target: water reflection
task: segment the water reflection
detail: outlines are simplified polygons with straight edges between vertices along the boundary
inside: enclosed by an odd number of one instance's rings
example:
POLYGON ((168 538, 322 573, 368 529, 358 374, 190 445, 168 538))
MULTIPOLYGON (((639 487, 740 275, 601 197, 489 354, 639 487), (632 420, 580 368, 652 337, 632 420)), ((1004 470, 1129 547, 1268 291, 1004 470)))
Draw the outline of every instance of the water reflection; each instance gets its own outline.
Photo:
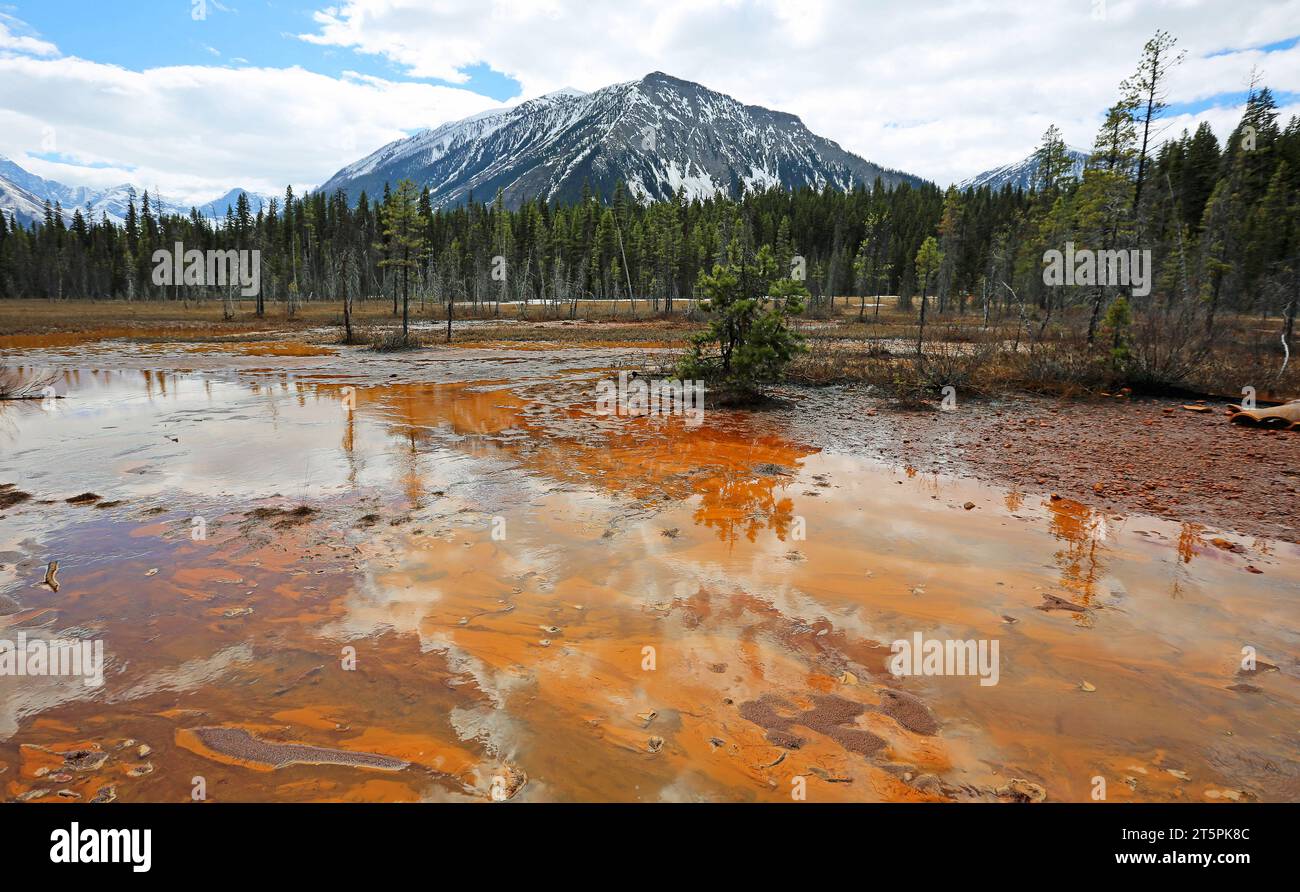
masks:
MULTIPOLYGON (((1247 639, 1264 654, 1285 653, 1295 564, 1274 560, 1263 577, 1242 573, 1243 557, 1214 545, 1201 528, 1150 520, 1151 538, 1126 533, 1123 521, 1062 498, 1026 508, 1026 495, 909 469, 898 475, 851 453, 819 454, 761 416, 717 412, 693 430, 676 419, 596 418, 553 383, 357 387, 267 375, 257 379, 85 372, 71 377, 76 395, 55 418, 33 406, 12 414, 26 454, 0 453, 0 483, 15 480, 52 499, 87 489, 130 501, 120 512, 56 504, 4 517, 3 533, 39 526, 41 552, 22 556, 29 577, 47 555, 68 559, 67 584, 57 597, 35 592, 20 573, 5 577, 5 590, 68 625, 106 630, 127 672, 101 704, 47 700, 15 718, 16 736, 0 744, 10 796, 36 785, 14 756, 20 744, 75 743, 73 730, 105 740, 142 739, 159 748, 196 722, 245 726, 263 734, 408 758, 432 770, 383 782, 339 768, 259 773, 217 762, 177 741, 148 782, 120 788, 121 798, 184 798, 189 777, 210 771, 241 798, 414 798, 435 791, 480 796, 502 759, 519 760, 537 798, 770 797, 775 748, 732 707, 771 692, 793 702, 826 694, 874 707, 885 641, 914 629, 1003 640, 1004 674, 993 690, 933 678, 904 686, 932 705, 945 730, 922 740, 875 712, 868 717, 910 764, 975 786, 994 774, 1039 778, 1055 798, 1083 798, 1095 770, 1141 773, 1135 799, 1199 796, 1165 771, 1168 764, 1210 782, 1267 790, 1268 769, 1285 761, 1296 698, 1275 679, 1252 679, 1258 693, 1234 692, 1232 656, 1247 639), (1095 626, 1033 609, 1049 589, 1090 610, 1095 626), (310 503, 307 519, 250 516, 249 507, 278 494, 276 505, 310 503), (184 525, 205 499, 216 522, 209 542, 191 542, 184 525), (334 669, 342 642, 360 651, 365 683, 334 669), (805 515, 815 526, 793 561, 784 547, 805 515), (509 515, 509 539, 491 539, 483 514, 509 515), (1185 593, 1176 605, 1164 600, 1171 564, 1185 593), (645 644, 660 649, 656 673, 640 668, 645 644), (666 741, 656 758, 646 758, 651 733, 666 741), (1229 738, 1224 728, 1258 729, 1229 738)), ((905 798, 919 792, 822 734, 797 754, 854 783, 833 786, 826 796, 905 798)))
POLYGON ((1073 596, 1069 600, 1086 607, 1093 606, 1097 599, 1097 584, 1106 572, 1105 554, 1111 533, 1110 523, 1104 514, 1074 500, 1063 498, 1050 498, 1043 503, 1050 512, 1049 529, 1062 545, 1055 553, 1055 559, 1060 569, 1060 585, 1073 596))

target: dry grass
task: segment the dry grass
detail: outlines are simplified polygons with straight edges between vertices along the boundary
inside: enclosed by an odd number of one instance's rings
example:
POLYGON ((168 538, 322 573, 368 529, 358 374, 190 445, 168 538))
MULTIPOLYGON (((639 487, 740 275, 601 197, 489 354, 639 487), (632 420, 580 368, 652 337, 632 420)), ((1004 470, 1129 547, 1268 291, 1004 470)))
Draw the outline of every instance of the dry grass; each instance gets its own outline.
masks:
MULTIPOLYGON (((1125 385, 1146 392, 1176 392, 1239 399, 1242 387, 1254 387, 1260 400, 1300 396, 1300 357, 1280 376, 1279 320, 1225 316, 1218 321, 1216 339, 1210 344, 1193 325, 1174 319, 1138 323, 1130 334, 1130 357, 1117 363, 1103 339, 1089 349, 1080 335, 1086 320, 1059 315, 1040 330, 1037 322, 1022 326, 1014 316, 993 319, 986 327, 979 312, 934 314, 926 328, 923 362, 916 358, 916 309, 900 309, 895 298, 883 298, 878 314, 872 297, 863 310, 856 296, 823 303, 825 318, 803 318, 796 323, 809 348, 790 368, 790 379, 802 384, 869 383, 907 399, 936 398, 941 387, 951 385, 971 393, 998 393, 1022 390, 1066 396, 1117 390, 1125 385)), ((342 303, 325 301, 302 302, 291 320, 279 302, 269 302, 265 318, 255 317, 251 300, 238 304, 234 319, 224 320, 222 303, 0 301, 0 349, 66 347, 105 337, 144 343, 193 343, 272 356, 317 356, 342 340, 342 303)), ((650 302, 582 301, 572 304, 520 306, 456 305, 452 346, 547 349, 558 346, 681 351, 704 323, 685 301, 676 301, 673 316, 652 315, 650 302)), ((397 331, 390 301, 370 300, 353 304, 354 342, 400 349, 391 332, 397 331)), ((411 304, 423 341, 443 342, 444 303, 411 304)))
POLYGON ((378 330, 373 333, 369 342, 369 349, 376 352, 394 352, 420 349, 425 345, 417 334, 409 332, 405 333, 399 328, 378 330))

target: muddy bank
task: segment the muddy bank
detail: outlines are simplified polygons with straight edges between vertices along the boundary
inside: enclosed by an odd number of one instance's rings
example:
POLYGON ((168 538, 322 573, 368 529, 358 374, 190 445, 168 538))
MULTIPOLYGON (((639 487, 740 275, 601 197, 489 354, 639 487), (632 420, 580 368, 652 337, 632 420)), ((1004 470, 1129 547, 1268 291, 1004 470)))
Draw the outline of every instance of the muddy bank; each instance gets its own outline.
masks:
POLYGON ((1222 406, 1208 403, 1209 413, 1185 410, 1183 401, 1121 398, 1065 401, 1027 395, 1005 400, 959 402, 955 410, 897 410, 858 387, 787 391, 791 405, 777 412, 815 441, 836 449, 863 450, 889 464, 992 481, 1029 494, 1058 494, 1101 510, 1135 512, 1290 542, 1300 541, 1300 433, 1268 431, 1230 424, 1222 406))

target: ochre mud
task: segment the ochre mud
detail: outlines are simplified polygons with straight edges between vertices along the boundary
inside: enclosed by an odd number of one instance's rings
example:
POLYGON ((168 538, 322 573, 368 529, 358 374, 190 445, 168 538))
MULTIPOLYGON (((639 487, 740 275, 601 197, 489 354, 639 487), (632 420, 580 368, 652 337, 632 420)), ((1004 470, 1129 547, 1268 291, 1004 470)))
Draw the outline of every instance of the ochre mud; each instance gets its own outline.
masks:
POLYGON ((32 495, 0 512, 1 637, 78 630, 103 638, 109 658, 103 689, 86 690, 79 679, 0 679, 0 788, 8 799, 189 801, 200 777, 208 800, 788 801, 802 781, 809 801, 1013 800, 1040 786, 1050 800, 1088 800, 1101 776, 1110 800, 1298 799, 1296 666, 1289 637, 1300 573, 1296 546, 1049 496, 1036 487, 998 487, 919 470, 916 463, 884 464, 851 445, 819 443, 780 414, 711 410, 704 421, 597 416, 591 394, 609 356, 559 375, 528 362, 501 365, 499 377, 435 383, 386 381, 358 363, 312 379, 241 368, 200 374, 78 372, 61 382, 76 413, 25 407, 1 417, 0 483, 32 495), (893 677, 889 643, 915 634, 1000 641, 1000 681, 986 687, 974 677, 893 677), (118 505, 96 512, 64 501, 86 491, 118 505), (61 562, 59 592, 38 587, 48 559, 61 562), (1254 647, 1262 663, 1242 675, 1242 647, 1254 647))

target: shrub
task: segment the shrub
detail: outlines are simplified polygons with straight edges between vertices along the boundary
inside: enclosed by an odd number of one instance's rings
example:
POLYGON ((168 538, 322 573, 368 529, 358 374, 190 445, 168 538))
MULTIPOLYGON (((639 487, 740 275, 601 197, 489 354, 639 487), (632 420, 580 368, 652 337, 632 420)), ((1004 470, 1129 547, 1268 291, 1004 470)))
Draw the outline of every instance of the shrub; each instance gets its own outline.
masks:
POLYGON ((373 334, 370 343, 370 349, 377 352, 391 352, 418 349, 424 345, 417 335, 397 329, 382 330, 373 334))
POLYGON ((712 274, 701 274, 698 287, 706 299, 699 305, 709 321, 708 328, 693 337, 691 350, 679 365, 679 374, 686 378, 701 378, 741 392, 755 393, 764 385, 781 380, 786 367, 794 357, 805 349, 802 336, 790 328, 790 318, 802 312, 808 292, 801 283, 790 279, 770 280, 770 271, 775 268, 769 253, 763 248, 753 266, 715 265, 712 274))

